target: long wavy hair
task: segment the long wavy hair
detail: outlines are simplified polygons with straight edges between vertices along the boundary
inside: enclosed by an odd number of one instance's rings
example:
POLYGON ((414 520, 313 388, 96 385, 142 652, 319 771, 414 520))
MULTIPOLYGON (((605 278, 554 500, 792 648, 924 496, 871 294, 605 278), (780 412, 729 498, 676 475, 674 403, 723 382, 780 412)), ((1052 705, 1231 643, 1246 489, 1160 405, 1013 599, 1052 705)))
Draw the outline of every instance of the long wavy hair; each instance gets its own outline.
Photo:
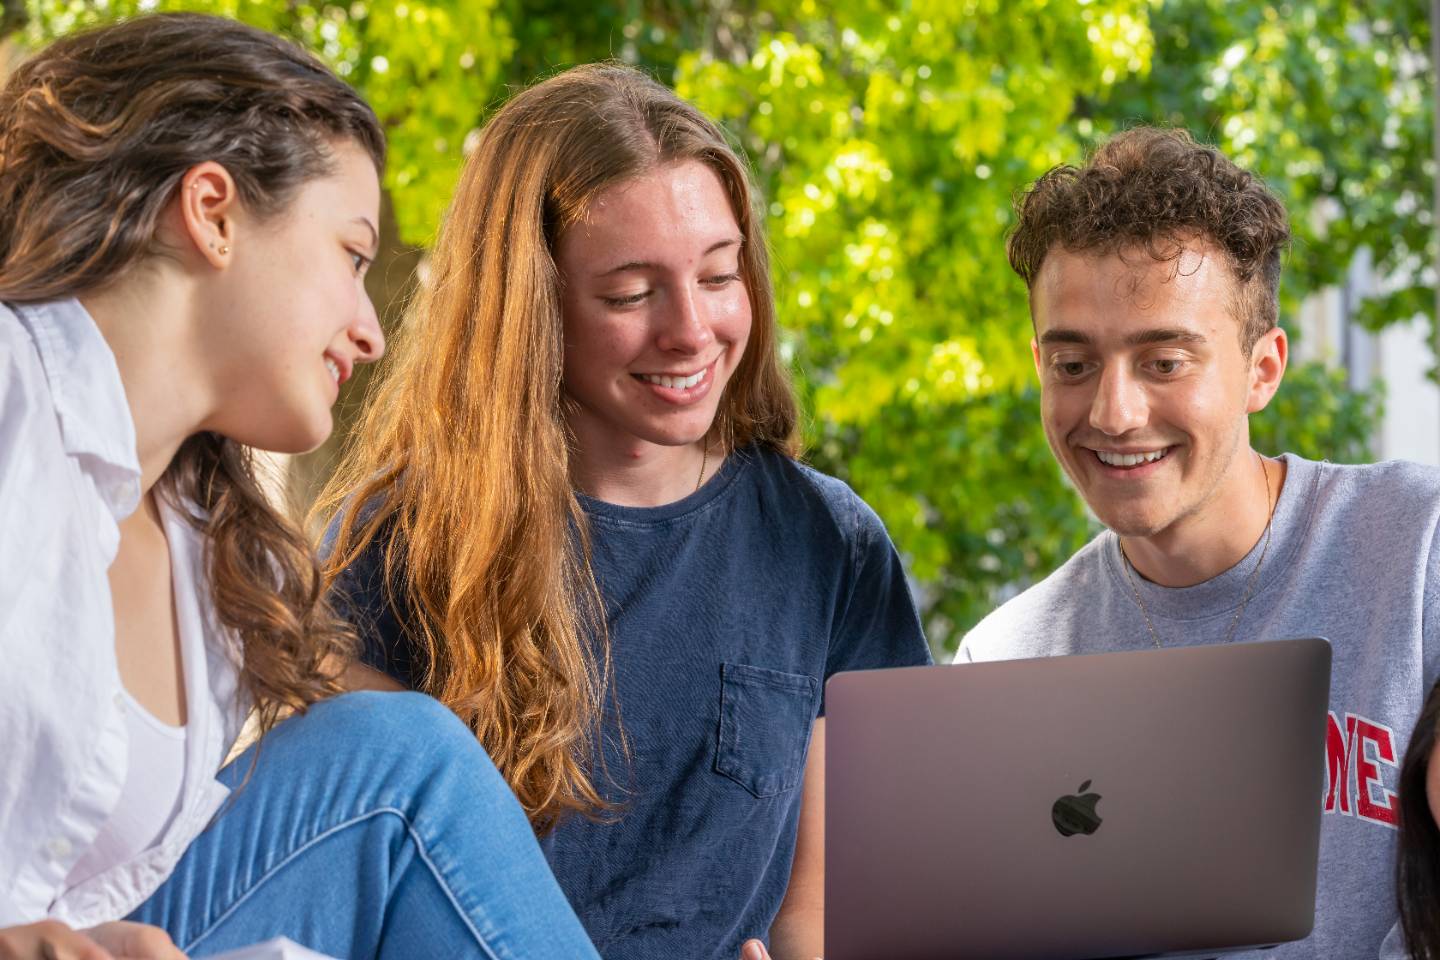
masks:
MULTIPOLYGON (((302 184, 332 172, 334 144, 355 141, 381 168, 385 138, 376 117, 360 97, 311 56, 289 42, 232 21, 187 13, 146 16, 61 39, 19 65, 0 91, 0 300, 16 303, 45 301, 97 291, 157 254, 157 224, 188 169, 206 160, 227 168, 248 211, 260 218, 279 216, 302 184)), ((184 442, 155 487, 171 503, 193 502, 204 515, 182 510, 204 535, 209 583, 218 619, 241 640, 241 684, 253 701, 261 730, 340 689, 339 673, 353 657, 354 634, 332 614, 324 598, 318 562, 303 532, 269 503, 258 484, 249 449, 215 433, 199 433, 184 442)))
POLYGON ((1429 692, 1417 722, 1402 763, 1398 787, 1399 829, 1396 887, 1401 924, 1411 960, 1440 960, 1440 889, 1440 830, 1428 803, 1427 774, 1440 729, 1440 683, 1429 692))
POLYGON ((610 666, 602 606, 589 563, 587 524, 570 479, 571 446, 562 376, 561 281, 553 255, 558 236, 582 218, 599 192, 661 165, 696 159, 718 173, 742 232, 741 270, 752 307, 752 330, 746 351, 723 397, 712 433, 729 445, 761 444, 794 455, 798 412, 779 356, 763 223, 744 163, 717 126, 667 88, 629 67, 599 63, 570 69, 514 96, 489 120, 469 158, 422 282, 336 471, 315 507, 322 518, 338 511, 326 572, 332 581, 378 539, 383 540, 384 584, 419 652, 419 686, 452 708, 477 734, 541 833, 569 810, 593 815, 607 809, 594 781, 600 721, 610 666))

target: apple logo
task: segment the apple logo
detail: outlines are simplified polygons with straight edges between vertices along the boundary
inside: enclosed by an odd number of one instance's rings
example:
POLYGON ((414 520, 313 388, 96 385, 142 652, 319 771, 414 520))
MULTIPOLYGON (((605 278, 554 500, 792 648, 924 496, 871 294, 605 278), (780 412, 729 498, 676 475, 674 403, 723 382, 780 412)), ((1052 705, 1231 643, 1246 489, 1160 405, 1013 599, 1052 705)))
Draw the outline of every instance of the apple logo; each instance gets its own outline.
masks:
POLYGON ((1102 819, 1096 811, 1096 805, 1102 797, 1096 793, 1086 793, 1092 782, 1087 780, 1079 786, 1076 794, 1063 796, 1056 800, 1052 808, 1052 820, 1057 831, 1063 836, 1070 836, 1078 833, 1088 835, 1094 833, 1102 823, 1102 819))

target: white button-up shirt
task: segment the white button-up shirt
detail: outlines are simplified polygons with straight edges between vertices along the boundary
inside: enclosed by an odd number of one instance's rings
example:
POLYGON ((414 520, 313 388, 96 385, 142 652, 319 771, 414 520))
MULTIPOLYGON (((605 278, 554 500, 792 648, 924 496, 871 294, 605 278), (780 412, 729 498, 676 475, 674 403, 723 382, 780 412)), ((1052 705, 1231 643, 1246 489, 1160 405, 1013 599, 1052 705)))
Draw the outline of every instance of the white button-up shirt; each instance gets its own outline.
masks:
POLYGON ((107 572, 119 546, 119 523, 138 506, 141 492, 135 430, 114 356, 91 318, 77 300, 0 308, 0 665, 0 928, 50 917, 81 927, 125 916, 162 884, 190 842, 202 831, 229 793, 214 777, 243 722, 244 705, 238 691, 238 652, 234 636, 219 625, 210 602, 201 535, 174 509, 161 507, 170 552, 188 715, 186 766, 179 812, 154 847, 66 890, 65 876, 91 844, 119 799, 130 758, 107 572))

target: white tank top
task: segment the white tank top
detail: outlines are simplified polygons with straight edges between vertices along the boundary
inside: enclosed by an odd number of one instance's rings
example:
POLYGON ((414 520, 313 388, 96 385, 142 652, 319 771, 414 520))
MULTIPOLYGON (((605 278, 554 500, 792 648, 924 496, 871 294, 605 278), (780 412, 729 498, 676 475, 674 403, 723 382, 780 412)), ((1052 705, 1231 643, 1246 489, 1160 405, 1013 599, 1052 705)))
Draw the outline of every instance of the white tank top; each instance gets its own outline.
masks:
POLYGON ((187 727, 175 727, 164 723, 147 710, 121 686, 122 705, 129 737, 129 757, 124 785, 117 804, 92 844, 67 875, 66 886, 71 887, 130 859, 157 843, 180 809, 185 768, 187 727))

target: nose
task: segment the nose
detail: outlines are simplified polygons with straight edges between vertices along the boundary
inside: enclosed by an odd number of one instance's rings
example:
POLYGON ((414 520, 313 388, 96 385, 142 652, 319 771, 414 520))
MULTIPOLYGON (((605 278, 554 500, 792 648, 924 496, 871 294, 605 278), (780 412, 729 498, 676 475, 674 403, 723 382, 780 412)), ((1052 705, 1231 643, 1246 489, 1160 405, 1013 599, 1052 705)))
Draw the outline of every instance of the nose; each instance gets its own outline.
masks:
POLYGON ((1091 427, 1109 436, 1119 436, 1131 430, 1145 425, 1148 419, 1148 405, 1142 384, 1121 365, 1114 365, 1102 370, 1092 402, 1089 421, 1091 427))
POLYGON ((385 339, 377 313, 369 296, 362 295, 359 311, 347 334, 357 351, 355 359, 356 363, 367 363, 379 360, 385 352, 385 339))
POLYGON ((661 318, 661 326, 656 339, 656 344, 661 350, 692 355, 700 353, 716 339, 708 318, 695 296, 696 291, 687 286, 681 287, 673 297, 669 298, 668 309, 661 318))

